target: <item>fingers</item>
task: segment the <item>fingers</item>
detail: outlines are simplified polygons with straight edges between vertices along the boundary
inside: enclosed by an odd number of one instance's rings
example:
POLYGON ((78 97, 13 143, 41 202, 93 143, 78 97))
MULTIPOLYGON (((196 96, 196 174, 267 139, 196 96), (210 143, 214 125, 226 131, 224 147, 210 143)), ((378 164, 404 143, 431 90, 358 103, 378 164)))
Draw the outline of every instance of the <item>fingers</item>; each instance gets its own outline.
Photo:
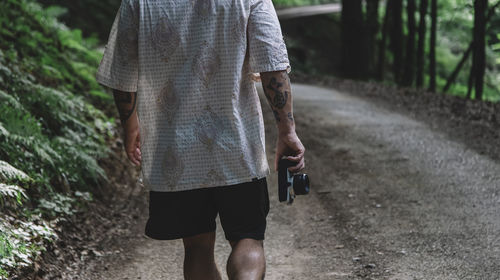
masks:
POLYGON ((125 150, 128 158, 134 165, 139 166, 141 161, 142 156, 140 146, 140 133, 136 132, 136 133, 132 132, 128 135, 126 134, 124 139, 125 143, 125 150), (126 137, 129 136, 131 137, 126 137))
POLYGON ((141 161, 141 156, 142 156, 140 148, 136 148, 135 153, 135 158, 139 161, 141 161))
POLYGON ((295 166, 291 167, 288 168, 289 171, 295 173, 299 172, 300 170, 304 169, 305 165, 304 154, 305 151, 304 150, 300 150, 298 154, 294 156, 288 156, 285 158, 293 162, 297 162, 297 164, 295 166))
POLYGON ((131 162, 135 165, 139 166, 141 161, 142 157, 141 153, 140 148, 136 147, 133 151, 127 151, 127 156, 131 162))
POLYGON ((140 164, 140 162, 133 153, 127 153, 127 155, 130 161, 135 165, 139 166, 140 164))
MULTIPOLYGON (((287 169, 291 172, 296 173, 304 169, 305 167, 305 160, 303 154, 298 156, 292 157, 294 156, 289 156, 286 158, 292 161, 297 162, 299 162, 294 166, 290 167, 287 169)), ((278 171, 278 164, 280 158, 281 160, 281 156, 277 155, 276 154, 275 165, 275 171, 278 171)))
MULTIPOLYGON (((297 155, 291 156, 286 156, 285 158, 293 162, 297 162, 297 163, 294 167, 290 167, 287 169, 291 172, 297 172, 303 169, 304 169, 305 165, 304 157, 305 149, 301 148, 303 149, 299 149, 297 155)), ((278 165, 279 161, 284 155, 280 153, 277 152, 275 157, 275 161, 274 165, 275 171, 278 171, 278 165)))
POLYGON ((305 162, 304 158, 301 158, 298 164, 294 166, 288 168, 289 171, 293 173, 296 173, 304 169, 305 167, 305 162))
POLYGON ((295 156, 287 156, 287 159, 294 162, 300 162, 301 158, 302 160, 304 156, 304 150, 302 150, 295 156))

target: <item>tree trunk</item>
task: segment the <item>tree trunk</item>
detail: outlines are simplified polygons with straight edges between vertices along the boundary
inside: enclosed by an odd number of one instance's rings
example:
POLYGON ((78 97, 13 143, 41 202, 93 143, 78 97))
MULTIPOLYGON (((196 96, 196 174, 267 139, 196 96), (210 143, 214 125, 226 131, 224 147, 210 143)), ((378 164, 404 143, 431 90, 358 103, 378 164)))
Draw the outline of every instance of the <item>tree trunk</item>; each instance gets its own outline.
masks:
POLYGON ((366 78, 367 69, 365 35, 363 22, 362 7, 362 0, 342 0, 341 27, 341 37, 342 43, 341 50, 342 54, 341 61, 341 67, 343 76, 347 78, 366 78))
POLYGON ((426 22, 426 18, 428 7, 428 0, 420 0, 420 9, 419 14, 420 14, 418 35, 417 58, 416 83, 417 88, 421 88, 423 86, 424 68, 424 54, 425 50, 426 22))
POLYGON ((485 15, 488 5, 488 0, 474 0, 474 25, 473 42, 474 40, 473 52, 474 78, 473 78, 475 86, 475 99, 482 100, 483 92, 484 81, 484 77, 486 65, 486 57, 485 50, 486 44, 485 40, 486 34, 486 19, 485 15))
POLYGON ((444 88, 443 87, 443 92, 447 92, 449 89, 451 85, 455 80, 462 67, 470 55, 470 54, 472 51, 473 47, 473 43, 470 43, 469 47, 468 48, 462 57, 462 58, 455 68, 454 70, 448 79, 446 84, 444 88))
POLYGON ((403 6, 402 4, 402 0, 396 0, 392 2, 392 20, 391 25, 392 23, 391 34, 391 49, 394 55, 393 68, 394 80, 399 84, 401 80, 402 52, 403 39, 402 28, 402 10, 403 6))
MULTIPOLYGON (((470 70, 470 71, 468 79, 468 88, 466 97, 467 99, 471 99, 472 92, 472 88, 474 83, 474 80, 475 66, 474 59, 470 70)), ((472 49, 474 49, 474 44, 472 44, 472 49)))
POLYGON ((415 59, 415 40, 416 32, 415 19, 415 15, 416 7, 415 0, 408 0, 407 3, 408 32, 408 36, 406 46, 406 55, 404 69, 403 77, 401 83, 404 86, 410 86, 413 84, 415 67, 414 63, 415 59))
POLYGON ((434 92, 436 91, 436 52, 435 54, 436 46, 437 23, 437 0, 431 0, 431 27, 430 50, 430 67, 429 71, 430 77, 429 91, 434 92))
POLYGON ((367 13, 366 23, 367 39, 366 37, 367 55, 368 67, 370 76, 374 77, 375 73, 375 54, 376 36, 379 30, 379 21, 378 17, 379 17, 378 11, 379 7, 379 0, 366 0, 366 15, 367 13))
MULTIPOLYGON (((447 92, 451 86, 454 82, 465 62, 469 57, 472 52, 473 46, 473 42, 471 42, 468 48, 464 53, 461 59, 450 76, 447 80, 447 82, 444 88, 443 87, 443 92, 447 92)), ((499 0, 496 4, 489 8, 487 16, 485 21, 486 25, 491 19, 495 13, 495 9, 499 6, 500 6, 500 2, 499 0)))
POLYGON ((377 78, 380 81, 384 80, 385 64, 385 60, 386 48, 387 38, 390 20, 391 10, 392 4, 394 0, 388 0, 386 5, 386 9, 382 28, 382 37, 379 45, 378 54, 377 78))

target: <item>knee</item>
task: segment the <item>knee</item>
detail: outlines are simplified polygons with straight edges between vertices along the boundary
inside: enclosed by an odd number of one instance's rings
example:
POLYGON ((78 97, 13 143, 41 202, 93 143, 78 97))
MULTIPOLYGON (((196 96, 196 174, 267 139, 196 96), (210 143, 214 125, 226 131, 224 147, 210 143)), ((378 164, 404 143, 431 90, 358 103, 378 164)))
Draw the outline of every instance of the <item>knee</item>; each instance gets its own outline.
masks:
POLYGON ((229 279, 262 279, 265 272, 265 259, 264 252, 261 241, 251 240, 246 240, 248 241, 239 242, 233 246, 233 250, 228 261, 227 270, 229 279))
POLYGON ((184 248, 186 253, 195 253, 199 252, 201 253, 208 252, 212 252, 214 247, 215 237, 215 233, 205 233, 207 234, 202 234, 191 237, 185 238, 183 238, 184 248))
POLYGON ((258 248, 254 248, 252 249, 245 250, 241 250, 234 252, 233 252, 232 256, 231 261, 234 266, 243 268, 244 267, 250 268, 253 267, 257 267, 265 264, 265 259, 263 250, 258 248))

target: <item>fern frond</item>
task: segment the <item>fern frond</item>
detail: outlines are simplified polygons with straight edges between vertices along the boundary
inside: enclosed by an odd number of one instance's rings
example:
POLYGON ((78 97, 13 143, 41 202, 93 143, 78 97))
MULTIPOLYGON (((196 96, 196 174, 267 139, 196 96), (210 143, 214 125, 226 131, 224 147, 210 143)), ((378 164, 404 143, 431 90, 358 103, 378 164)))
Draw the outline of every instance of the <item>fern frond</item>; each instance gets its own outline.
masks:
POLYGON ((16 185, 9 185, 2 183, 0 183, 0 200, 3 206, 10 198, 10 200, 14 199, 17 204, 21 205, 23 200, 28 199, 28 197, 25 192, 22 188, 16 185))
POLYGON ((3 182, 11 182, 16 180, 19 181, 23 182, 27 182, 32 179, 24 172, 14 167, 7 162, 0 160, 0 181, 3 182))

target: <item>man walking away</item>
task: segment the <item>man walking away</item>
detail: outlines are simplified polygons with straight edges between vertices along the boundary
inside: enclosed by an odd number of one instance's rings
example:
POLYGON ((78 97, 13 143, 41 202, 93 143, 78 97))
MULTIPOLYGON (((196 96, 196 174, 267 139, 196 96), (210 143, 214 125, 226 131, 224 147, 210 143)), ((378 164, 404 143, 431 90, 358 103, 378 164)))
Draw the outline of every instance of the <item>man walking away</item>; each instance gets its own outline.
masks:
POLYGON ((144 184, 149 189, 149 215, 145 230, 147 236, 160 240, 182 239, 185 248, 184 279, 222 279, 214 260, 215 219, 218 214, 226 237, 232 248, 227 264, 228 279, 263 279, 265 272, 265 261, 263 245, 269 201, 266 177, 270 174, 265 149, 264 125, 260 102, 254 82, 261 80, 267 101, 270 105, 277 123, 278 135, 274 167, 276 172, 278 160, 284 156, 297 163, 289 171, 298 172, 304 168, 304 147, 296 134, 292 108, 291 88, 288 74, 291 70, 286 47, 273 3, 269 0, 122 0, 110 33, 106 48, 96 76, 98 82, 112 89, 124 131, 125 150, 131 162, 140 165, 144 184))

